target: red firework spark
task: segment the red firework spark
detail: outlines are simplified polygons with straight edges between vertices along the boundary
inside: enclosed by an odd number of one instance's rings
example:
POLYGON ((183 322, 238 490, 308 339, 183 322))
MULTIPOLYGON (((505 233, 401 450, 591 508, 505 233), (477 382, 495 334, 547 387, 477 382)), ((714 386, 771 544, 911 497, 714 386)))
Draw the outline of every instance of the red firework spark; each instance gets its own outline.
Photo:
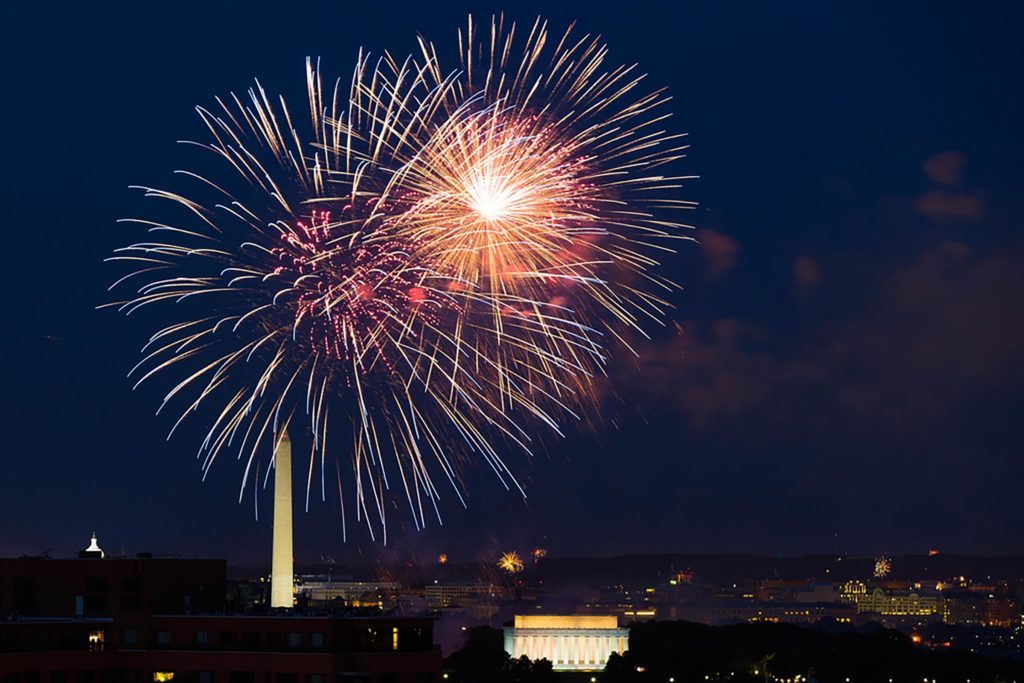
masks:
POLYGON ((338 359, 354 361, 369 370, 378 360, 389 370, 394 368, 389 352, 397 336, 413 333, 406 323, 414 315, 433 320, 440 303, 422 282, 423 270, 412 265, 411 251, 394 239, 372 241, 348 231, 344 223, 332 221, 330 211, 314 210, 307 221, 296 221, 296 229, 282 233, 281 244, 271 250, 279 263, 274 274, 292 279, 298 293, 294 310, 294 334, 305 336, 312 348, 338 359))

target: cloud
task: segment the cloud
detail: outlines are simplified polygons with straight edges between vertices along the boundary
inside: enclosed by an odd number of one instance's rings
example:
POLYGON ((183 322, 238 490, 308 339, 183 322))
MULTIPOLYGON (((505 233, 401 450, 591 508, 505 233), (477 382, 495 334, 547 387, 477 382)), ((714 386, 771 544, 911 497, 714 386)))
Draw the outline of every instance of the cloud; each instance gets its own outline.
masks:
POLYGON ((948 151, 933 155, 925 161, 922 168, 929 179, 935 183, 948 186, 958 186, 962 179, 962 169, 966 162, 964 154, 958 151, 948 151))
POLYGON ((914 201, 914 206, 917 211, 933 221, 939 222, 960 221, 977 222, 985 217, 985 204, 978 195, 957 189, 962 183, 962 169, 966 162, 964 154, 958 151, 947 151, 929 157, 922 166, 924 173, 931 182, 945 187, 930 189, 914 201))
POLYGON ((931 190, 915 200, 915 209, 930 219, 939 222, 962 220, 976 222, 984 218, 985 211, 984 204, 979 197, 959 192, 952 192, 941 190, 931 190))
POLYGON ((821 269, 818 263, 814 258, 803 256, 795 259, 792 270, 794 282, 800 287, 807 288, 820 284, 822 280, 822 274, 821 269))
POLYGON ((731 438, 752 439, 801 438, 803 434, 828 434, 861 442, 875 439, 945 448, 949 430, 959 429, 977 407, 1024 384, 1024 309, 1018 305, 1024 292, 1024 243, 989 254, 978 254, 959 242, 947 242, 925 251, 886 278, 859 313, 814 332, 816 339, 794 339, 789 329, 774 333, 733 318, 722 319, 705 328, 692 324, 684 326, 685 333, 644 351, 636 391, 652 393, 652 405, 670 395, 677 410, 696 426, 731 438))
POLYGON ((722 233, 706 229, 698 231, 696 239, 703 247, 702 251, 705 255, 708 265, 710 275, 715 277, 724 275, 736 265, 736 255, 740 250, 740 245, 732 238, 722 233))

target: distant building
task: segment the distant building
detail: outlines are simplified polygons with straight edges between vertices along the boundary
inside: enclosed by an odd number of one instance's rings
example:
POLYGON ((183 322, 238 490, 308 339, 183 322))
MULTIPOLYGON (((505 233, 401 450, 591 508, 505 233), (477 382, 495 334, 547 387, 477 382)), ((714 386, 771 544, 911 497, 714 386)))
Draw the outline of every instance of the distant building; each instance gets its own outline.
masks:
POLYGON ((505 651, 514 658, 525 656, 532 660, 548 659, 555 671, 586 671, 603 669, 613 651, 622 654, 628 647, 629 629, 619 628, 617 616, 567 615, 516 615, 513 627, 504 629, 504 639, 505 651))
POLYGON ((475 583, 464 583, 462 584, 429 584, 424 587, 424 596, 431 609, 441 609, 456 606, 466 606, 484 600, 502 599, 508 597, 509 591, 505 587, 491 584, 475 583))
POLYGON ((396 583, 389 582, 334 581, 301 580, 297 588, 298 595, 306 598, 312 606, 319 605, 336 601, 340 601, 354 607, 370 607, 375 606, 381 608, 392 605, 401 587, 396 583))
POLYGON ((103 559, 105 555, 104 551, 99 546, 95 532, 92 533, 89 546, 79 552, 79 558, 86 559, 90 558, 103 559))
POLYGON ((822 619, 831 619, 843 623, 852 623, 857 612, 854 606, 837 602, 810 603, 806 602, 775 600, 762 601, 731 599, 720 599, 689 602, 672 609, 668 615, 670 619, 677 619, 712 625, 722 625, 751 622, 796 623, 814 623, 822 619))
POLYGON ((856 606, 858 613, 874 613, 887 616, 904 617, 923 617, 934 616, 946 622, 949 616, 947 602, 942 595, 931 595, 909 590, 886 590, 877 586, 871 589, 861 582, 851 581, 841 586, 840 599, 856 606))

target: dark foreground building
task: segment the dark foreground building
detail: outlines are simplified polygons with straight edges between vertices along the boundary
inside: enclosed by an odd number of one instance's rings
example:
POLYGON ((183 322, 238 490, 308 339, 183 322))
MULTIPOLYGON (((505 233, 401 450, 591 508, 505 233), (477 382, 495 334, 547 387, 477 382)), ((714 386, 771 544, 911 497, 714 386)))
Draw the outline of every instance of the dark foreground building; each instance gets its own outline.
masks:
POLYGON ((350 683, 439 683, 442 653, 434 645, 431 618, 367 617, 289 614, 224 614, 226 564, 222 561, 166 559, 86 559, 68 560, 32 559, 0 560, 0 683, 350 683))

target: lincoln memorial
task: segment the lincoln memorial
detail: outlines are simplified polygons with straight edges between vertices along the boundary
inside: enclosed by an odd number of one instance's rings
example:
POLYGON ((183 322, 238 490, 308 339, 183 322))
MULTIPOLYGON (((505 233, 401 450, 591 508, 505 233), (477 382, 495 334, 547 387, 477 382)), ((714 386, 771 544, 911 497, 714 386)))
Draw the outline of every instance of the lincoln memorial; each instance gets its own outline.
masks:
POLYGON ((603 669, 611 653, 616 652, 622 654, 628 647, 628 629, 618 627, 617 616, 572 615, 568 616, 542 615, 516 615, 513 628, 504 628, 504 648, 514 659, 524 655, 532 660, 547 659, 551 662, 555 671, 581 671, 603 669))

